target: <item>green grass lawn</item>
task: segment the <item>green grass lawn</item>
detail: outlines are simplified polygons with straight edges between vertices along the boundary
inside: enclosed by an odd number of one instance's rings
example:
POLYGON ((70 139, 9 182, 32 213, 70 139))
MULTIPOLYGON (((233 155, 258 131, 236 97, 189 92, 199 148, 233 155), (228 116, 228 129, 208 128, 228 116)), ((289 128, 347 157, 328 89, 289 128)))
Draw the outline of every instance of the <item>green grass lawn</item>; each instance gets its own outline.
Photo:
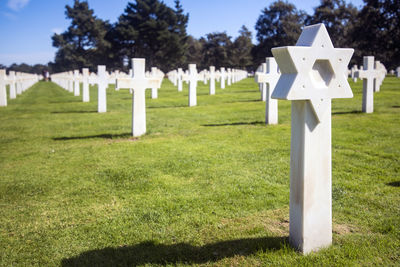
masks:
POLYGON ((91 88, 91 103, 82 103, 81 99, 52 83, 39 82, 0 111, 0 266, 75 266, 196 265, 228 266, 325 265, 400 265, 400 78, 385 78, 381 91, 375 94, 375 113, 361 114, 362 82, 351 83, 355 98, 334 100, 332 113, 333 221, 333 246, 304 257, 288 245, 290 133, 290 101, 279 101, 279 126, 264 126, 265 103, 261 102, 257 84, 249 78, 222 90, 217 86, 217 95, 208 96, 208 86, 201 83, 198 88, 198 106, 189 109, 187 84, 181 93, 166 79, 156 100, 150 99, 151 90, 147 90, 147 134, 137 139, 131 138, 131 96, 128 90, 115 91, 110 87, 107 93, 108 113, 97 114, 97 89, 91 88))

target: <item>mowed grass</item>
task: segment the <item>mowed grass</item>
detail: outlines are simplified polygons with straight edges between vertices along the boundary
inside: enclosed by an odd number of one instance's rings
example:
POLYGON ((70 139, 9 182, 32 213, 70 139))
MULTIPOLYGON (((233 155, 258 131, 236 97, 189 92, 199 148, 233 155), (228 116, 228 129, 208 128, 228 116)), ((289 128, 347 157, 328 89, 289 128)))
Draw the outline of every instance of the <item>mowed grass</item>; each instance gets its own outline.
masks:
POLYGON ((108 113, 97 114, 97 88, 91 88, 91 103, 86 103, 52 83, 39 82, 0 111, 0 262, 2 266, 116 266, 159 265, 261 266, 326 265, 400 265, 400 79, 391 77, 385 79, 380 93, 375 93, 375 113, 361 114, 362 80, 352 84, 354 99, 334 99, 332 112, 333 176, 333 246, 303 257, 288 244, 290 148, 290 101, 279 101, 279 126, 264 126, 265 103, 261 102, 257 84, 249 78, 222 90, 217 86, 217 95, 208 96, 208 85, 198 84, 198 106, 189 108, 187 84, 180 93, 168 80, 164 80, 158 99, 151 99, 147 90, 147 134, 139 138, 130 137, 132 98, 128 90, 115 91, 112 86, 107 91, 108 113))

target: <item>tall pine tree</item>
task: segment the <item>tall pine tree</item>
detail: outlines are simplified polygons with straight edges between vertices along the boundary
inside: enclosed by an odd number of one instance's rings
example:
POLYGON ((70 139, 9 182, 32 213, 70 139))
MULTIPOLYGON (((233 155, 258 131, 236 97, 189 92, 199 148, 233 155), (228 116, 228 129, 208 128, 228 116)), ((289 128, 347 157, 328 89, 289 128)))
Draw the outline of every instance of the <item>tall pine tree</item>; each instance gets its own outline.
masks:
POLYGON ((56 52, 55 63, 52 64, 55 71, 61 71, 75 69, 80 69, 84 67, 89 67, 94 70, 98 64, 107 64, 108 58, 106 51, 110 48, 110 44, 104 38, 111 27, 109 23, 97 18, 94 14, 94 10, 90 9, 87 1, 81 2, 79 0, 75 0, 72 7, 68 5, 66 7, 66 17, 71 20, 71 24, 65 32, 61 34, 54 34, 52 38, 53 44, 59 50, 56 52))
POLYGON ((122 50, 125 60, 135 57, 142 57, 147 59, 147 66, 156 66, 166 71, 181 65, 184 61, 184 52, 187 38, 186 29, 188 20, 188 16, 184 15, 179 1, 176 1, 176 10, 169 7, 159 0, 137 0, 128 4, 124 12, 120 17, 115 29, 115 36, 114 41, 122 50))

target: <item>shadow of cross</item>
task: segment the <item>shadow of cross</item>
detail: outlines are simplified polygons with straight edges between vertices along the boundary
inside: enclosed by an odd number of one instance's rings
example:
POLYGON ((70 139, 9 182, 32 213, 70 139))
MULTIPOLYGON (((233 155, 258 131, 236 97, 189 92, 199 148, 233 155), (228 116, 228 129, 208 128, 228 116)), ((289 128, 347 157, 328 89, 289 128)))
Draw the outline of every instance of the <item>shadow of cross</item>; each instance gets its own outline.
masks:
POLYGON ((153 77, 147 78, 145 76, 145 59, 141 58, 132 58, 132 64, 133 68, 132 70, 133 76, 128 78, 117 78, 116 83, 118 88, 123 89, 133 89, 132 108, 132 136, 137 137, 142 135, 146 133, 146 115, 145 94, 145 90, 153 87, 157 87, 159 83, 158 79, 153 77))

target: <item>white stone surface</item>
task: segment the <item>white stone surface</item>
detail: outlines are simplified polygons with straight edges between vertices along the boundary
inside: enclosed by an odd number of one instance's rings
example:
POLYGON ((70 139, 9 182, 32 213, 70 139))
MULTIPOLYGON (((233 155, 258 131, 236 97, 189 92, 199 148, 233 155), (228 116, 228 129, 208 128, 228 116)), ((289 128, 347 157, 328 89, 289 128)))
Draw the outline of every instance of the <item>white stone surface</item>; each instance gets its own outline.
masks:
POLYGON ((198 72, 197 74, 196 64, 189 64, 189 107, 196 106, 197 106, 197 90, 198 72))
POLYGON ((216 77, 215 68, 214 66, 210 66, 209 75, 209 83, 210 81, 209 88, 209 94, 211 95, 215 95, 215 81, 216 77))
POLYGON ((272 52, 280 68, 281 76, 272 94, 273 98, 292 100, 291 152, 290 191, 290 243, 304 253, 308 253, 330 245, 332 241, 331 172, 331 98, 349 98, 353 96, 345 72, 354 50, 348 49, 334 48, 326 29, 323 23, 305 27, 295 47, 287 47, 273 48, 272 52))
MULTIPOLYGON (((158 90, 157 86, 153 86, 151 89, 151 98, 153 99, 157 99, 158 97, 158 90)), ((157 69, 156 67, 152 67, 151 70, 151 77, 156 78, 157 69)))
POLYGON ((177 79, 178 85, 178 90, 180 93, 183 89, 182 81, 183 79, 183 72, 182 68, 178 68, 178 75, 177 79))
POLYGON ((233 69, 229 68, 227 70, 227 85, 230 86, 231 86, 232 82, 232 70, 233 69))
POLYGON ((145 78, 145 59, 141 58, 132 58, 133 73, 133 77, 129 78, 118 78, 117 81, 118 87, 121 89, 133 89, 132 110, 132 136, 138 137, 146 133, 146 115, 145 90, 154 86, 158 86, 160 80, 152 78, 145 78))
POLYGON ((221 89, 225 89, 225 82, 227 75, 226 76, 226 71, 224 67, 221 67, 220 74, 220 87, 221 89))
POLYGON ((17 94, 16 90, 16 86, 14 85, 16 85, 15 80, 16 80, 15 71, 10 71, 9 73, 9 77, 10 93, 10 99, 16 99, 17 94))
POLYGON ((363 59, 363 69, 358 71, 358 77, 363 80, 363 93, 362 108, 362 112, 367 113, 371 113, 373 112, 374 102, 374 81, 378 76, 378 72, 375 70, 374 65, 374 57, 372 56, 364 56, 363 59))
POLYGON ((378 74, 375 80, 374 81, 374 92, 379 92, 384 79, 385 79, 387 72, 387 70, 385 66, 379 61, 375 61, 375 65, 374 63, 375 69, 378 73, 378 74))
POLYGON ((89 83, 89 69, 87 68, 83 68, 82 71, 82 79, 83 89, 82 94, 83 98, 83 102, 89 102, 90 100, 89 83))
POLYGON ((106 70, 106 66, 102 65, 99 65, 98 68, 97 76, 98 94, 98 113, 103 113, 107 112, 107 101, 106 90, 108 86, 107 75, 106 70))
POLYGON ((266 117, 265 121, 267 125, 272 125, 278 123, 278 100, 272 98, 272 93, 280 77, 280 73, 276 62, 273 57, 266 57, 266 63, 262 63, 262 72, 257 72, 255 78, 257 83, 262 84, 262 98, 265 94, 266 108, 266 117))
POLYGON ((79 96, 80 94, 80 89, 79 74, 79 70, 74 70, 74 96, 79 96))
POLYGON ((7 106, 7 99, 6 82, 6 70, 4 69, 0 69, 0 107, 3 106, 7 106))

